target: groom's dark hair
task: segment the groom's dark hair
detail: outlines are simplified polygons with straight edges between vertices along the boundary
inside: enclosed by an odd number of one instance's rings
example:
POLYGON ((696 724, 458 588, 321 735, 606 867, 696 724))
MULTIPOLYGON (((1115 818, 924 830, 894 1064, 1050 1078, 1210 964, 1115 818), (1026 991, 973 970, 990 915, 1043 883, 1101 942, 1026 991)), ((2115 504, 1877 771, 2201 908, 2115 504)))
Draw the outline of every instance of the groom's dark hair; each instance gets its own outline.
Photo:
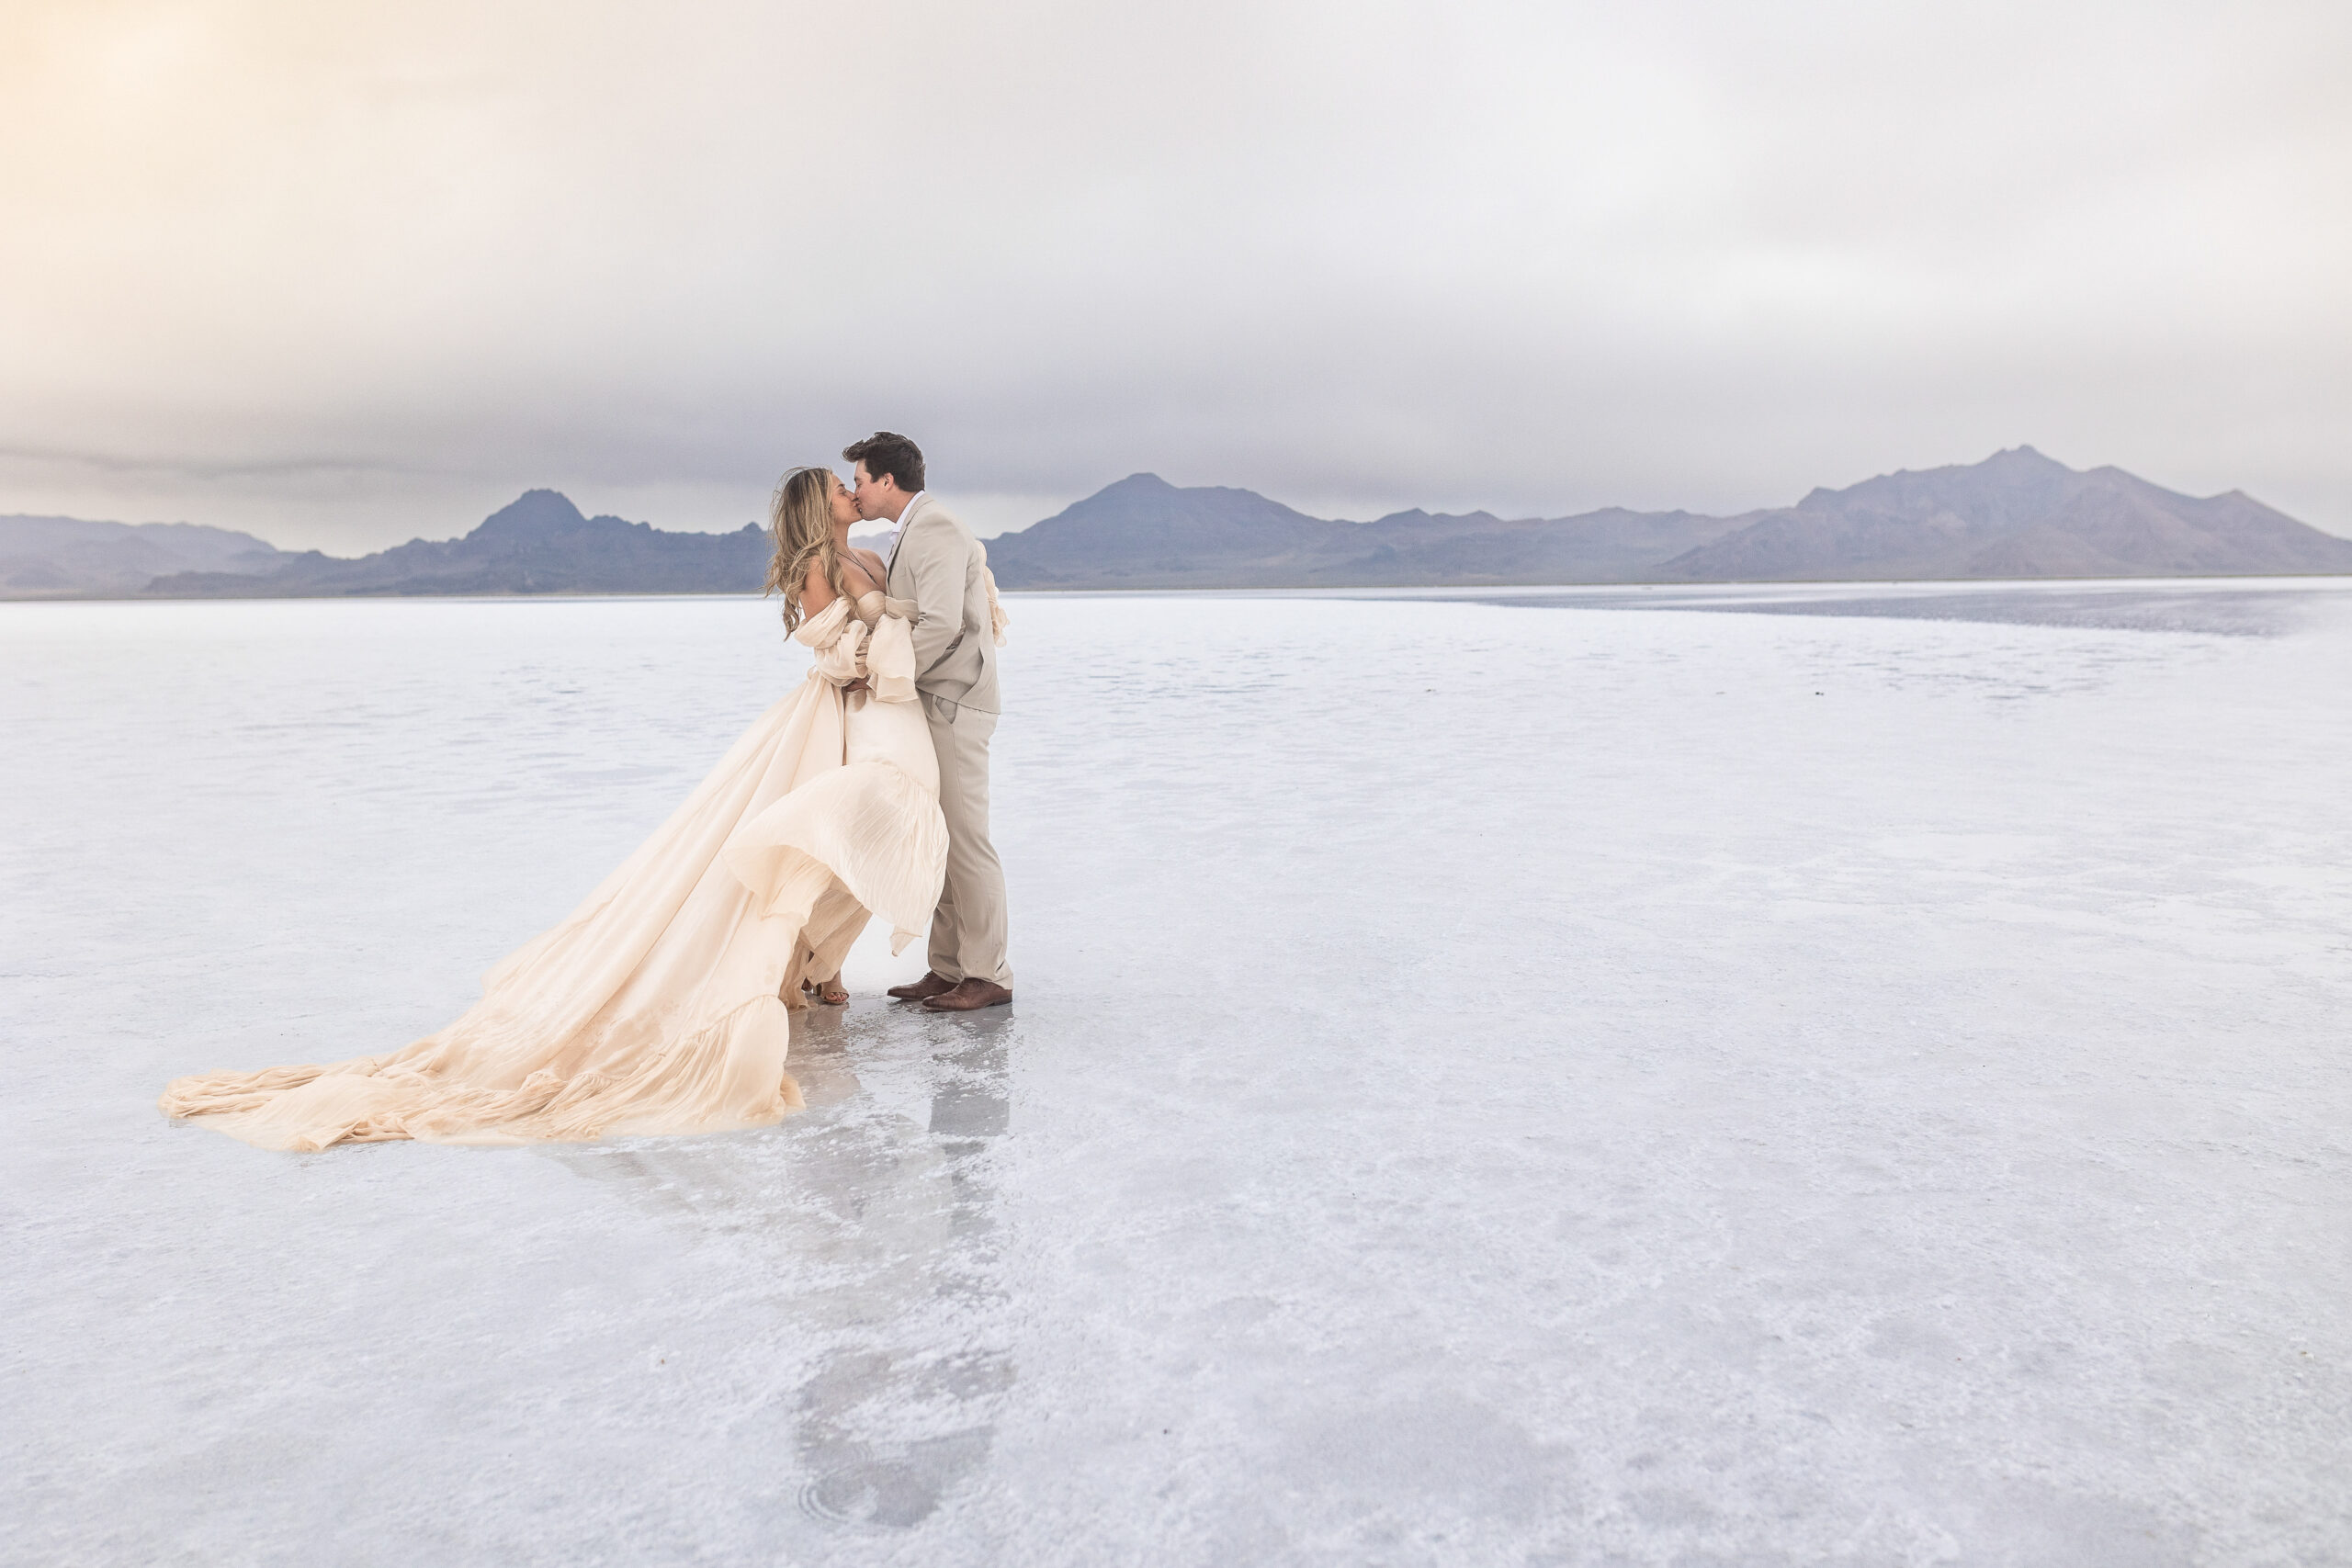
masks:
POLYGON ((910 494, 923 491, 925 474, 923 456, 914 442, 902 434, 883 431, 844 447, 842 456, 853 462, 864 464, 869 475, 894 479, 901 490, 910 494))

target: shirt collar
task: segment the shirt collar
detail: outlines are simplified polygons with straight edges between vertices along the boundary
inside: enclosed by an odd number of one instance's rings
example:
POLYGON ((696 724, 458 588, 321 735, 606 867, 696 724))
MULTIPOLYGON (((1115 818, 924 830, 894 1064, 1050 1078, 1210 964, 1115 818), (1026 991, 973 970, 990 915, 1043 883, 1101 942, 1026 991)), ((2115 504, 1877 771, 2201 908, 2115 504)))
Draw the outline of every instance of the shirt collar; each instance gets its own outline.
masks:
POLYGON ((888 564, 894 565, 898 546, 902 537, 906 522, 925 492, 919 491, 910 496, 896 520, 889 524, 882 552, 888 564))

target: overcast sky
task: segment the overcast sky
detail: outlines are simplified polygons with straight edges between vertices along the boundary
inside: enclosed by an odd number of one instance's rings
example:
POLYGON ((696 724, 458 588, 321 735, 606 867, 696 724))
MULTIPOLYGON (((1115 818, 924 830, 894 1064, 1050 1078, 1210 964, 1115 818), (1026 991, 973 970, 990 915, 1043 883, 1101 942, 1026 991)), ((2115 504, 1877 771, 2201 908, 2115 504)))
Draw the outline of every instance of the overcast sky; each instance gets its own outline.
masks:
POLYGON ((1731 512, 2027 442, 2077 468, 2112 463, 2195 494, 2240 487, 2318 525, 2352 532, 2352 6, 2312 3, 1552 3, 819 4, 16 0, 0 52, 0 511, 212 523, 345 552, 459 533, 530 485, 664 527, 729 528, 760 514, 777 473, 882 425, 922 442, 938 491, 987 532, 1024 525, 1131 471, 1251 488, 1320 514, 1365 517, 1408 505, 1554 515, 1606 504, 1731 512))

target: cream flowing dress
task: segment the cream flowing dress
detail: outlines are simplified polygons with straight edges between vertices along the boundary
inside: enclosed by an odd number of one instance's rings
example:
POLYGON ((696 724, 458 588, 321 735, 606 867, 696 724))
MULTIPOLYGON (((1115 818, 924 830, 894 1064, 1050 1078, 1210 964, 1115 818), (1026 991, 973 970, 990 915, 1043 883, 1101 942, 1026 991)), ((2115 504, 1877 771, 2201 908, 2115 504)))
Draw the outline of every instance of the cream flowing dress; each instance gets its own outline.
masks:
POLYGON ((389 1055, 338 1063, 204 1074, 173 1081, 160 1108, 265 1148, 311 1152, 337 1143, 406 1139, 484 1144, 725 1131, 772 1123, 802 1103, 786 1066, 790 1010, 803 1007, 802 982, 832 976, 872 913, 892 924, 894 953, 925 927, 941 894, 949 836, 939 807, 937 759, 913 687, 912 604, 875 592, 834 601, 792 634, 817 655, 808 681, 757 720, 674 814, 566 919, 489 971, 480 1002, 447 1028, 389 1055), (860 677, 870 690, 844 693, 860 677))

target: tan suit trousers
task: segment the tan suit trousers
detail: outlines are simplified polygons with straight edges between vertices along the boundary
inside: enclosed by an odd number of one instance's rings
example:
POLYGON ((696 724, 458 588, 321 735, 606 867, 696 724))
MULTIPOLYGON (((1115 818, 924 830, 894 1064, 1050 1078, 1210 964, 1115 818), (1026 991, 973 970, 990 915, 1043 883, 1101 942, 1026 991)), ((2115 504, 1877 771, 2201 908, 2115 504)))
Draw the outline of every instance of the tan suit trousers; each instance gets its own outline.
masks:
POLYGON ((999 717, 926 694, 921 699, 939 763, 941 805, 950 839, 944 889, 931 923, 928 967, 951 982, 976 976, 1012 988, 1013 976, 1007 962, 1008 918, 1005 885, 1001 863, 989 836, 989 746, 999 717))

